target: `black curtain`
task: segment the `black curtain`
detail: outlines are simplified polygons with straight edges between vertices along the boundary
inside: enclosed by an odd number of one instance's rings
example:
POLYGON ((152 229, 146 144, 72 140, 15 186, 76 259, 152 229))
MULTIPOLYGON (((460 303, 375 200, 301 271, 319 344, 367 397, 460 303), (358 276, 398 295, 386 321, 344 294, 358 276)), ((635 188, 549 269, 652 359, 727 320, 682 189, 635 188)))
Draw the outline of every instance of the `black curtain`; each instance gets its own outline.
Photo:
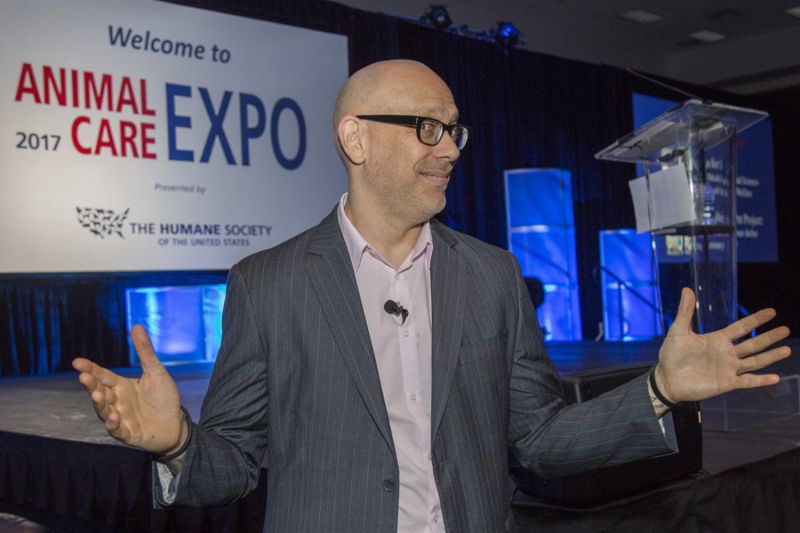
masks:
MULTIPOLYGON (((448 189, 447 207, 438 217, 449 226, 501 247, 507 247, 503 182, 504 169, 532 167, 559 167, 572 173, 583 336, 593 339, 602 316, 598 270, 599 258, 598 230, 634 226, 627 181, 635 175, 631 165, 595 161, 593 154, 632 129, 631 92, 636 91, 673 99, 682 98, 619 69, 567 60, 521 50, 505 51, 494 43, 437 31, 407 20, 355 10, 334 3, 318 1, 263 1, 181 0, 173 3, 348 35, 350 72, 378 60, 396 58, 416 59, 429 65, 450 85, 460 109, 462 122, 472 127, 471 141, 461 158, 448 189)), ((89 355, 109 367, 127 365, 124 313, 124 290, 130 286, 191 284, 224 279, 225 272, 174 272, 35 277, 21 275, 0 277, 0 375, 37 374, 67 369, 74 355, 89 355)), ((790 324, 798 324, 798 293, 779 286, 763 286, 761 278, 772 273, 796 289, 797 252, 793 252, 793 225, 788 220, 792 199, 800 195, 797 180, 785 184, 795 167, 782 153, 796 137, 784 137, 798 132, 788 113, 774 113, 776 158, 781 265, 744 265, 745 277, 740 278, 740 300, 749 307, 774 304, 790 324)), ((770 109, 770 100, 750 100, 692 86, 693 92, 724 102, 770 109)))
POLYGON ((39 375, 71 369, 70 361, 77 356, 89 357, 105 366, 118 367, 128 366, 128 355, 125 289, 137 287, 225 283, 227 273, 223 271, 206 272, 179 272, 14 276, 0 276, 0 376, 39 375))

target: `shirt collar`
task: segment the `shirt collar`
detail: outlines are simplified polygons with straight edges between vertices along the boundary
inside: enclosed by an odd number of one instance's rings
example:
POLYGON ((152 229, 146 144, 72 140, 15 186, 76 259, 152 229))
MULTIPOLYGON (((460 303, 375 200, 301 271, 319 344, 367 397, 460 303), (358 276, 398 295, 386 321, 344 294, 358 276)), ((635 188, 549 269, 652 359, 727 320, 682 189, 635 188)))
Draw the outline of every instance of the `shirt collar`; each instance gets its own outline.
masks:
MULTIPOLYGON (((385 264, 390 265, 376 249, 363 238, 347 216, 344 210, 348 195, 346 191, 340 199, 337 211, 338 221, 352 265, 354 272, 358 272, 364 253, 368 253, 385 264)), ((400 270, 404 269, 424 254, 426 268, 430 268, 430 263, 433 245, 430 222, 426 222, 422 228, 415 244, 409 256, 403 261, 400 270)))

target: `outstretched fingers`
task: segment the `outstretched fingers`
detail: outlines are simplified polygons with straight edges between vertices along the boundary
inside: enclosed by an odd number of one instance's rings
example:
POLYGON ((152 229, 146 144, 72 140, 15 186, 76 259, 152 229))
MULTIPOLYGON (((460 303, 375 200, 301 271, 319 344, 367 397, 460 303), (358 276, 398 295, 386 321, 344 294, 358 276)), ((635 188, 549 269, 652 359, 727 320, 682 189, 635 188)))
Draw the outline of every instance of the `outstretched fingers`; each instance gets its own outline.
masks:
POLYGON ((787 357, 791 354, 791 349, 786 346, 782 346, 758 354, 747 357, 741 359, 739 364, 737 373, 741 375, 759 370, 771 365, 787 357))
POLYGON ((754 329, 772 320, 776 315, 776 311, 771 308, 766 308, 758 311, 731 324, 722 330, 728 339, 732 341, 743 337, 747 335, 754 329))
POLYGON ((116 402, 116 395, 112 389, 101 384, 96 383, 91 375, 87 374, 81 374, 79 380, 84 386, 91 398, 93 407, 101 420, 105 422, 114 410, 114 405, 116 402))
POLYGON ((104 422, 108 424, 109 419, 115 411, 114 407, 117 401, 117 395, 114 387, 120 382, 120 377, 108 370, 98 365, 93 363, 87 359, 78 358, 73 361, 73 367, 80 372, 78 379, 91 398, 93 407, 98 417, 104 422))
POLYGON ((737 376, 734 383, 736 389, 746 389, 762 387, 774 385, 780 382, 780 377, 776 374, 762 374, 764 375, 747 373, 737 376))
POLYGON ((109 408, 108 415, 104 418, 105 426, 106 430, 113 435, 119 429, 120 425, 120 417, 118 411, 109 408))
MULTIPOLYGON (((109 434, 113 437, 127 444, 138 445, 140 429, 139 415, 137 410, 141 393, 137 389, 139 381, 122 377, 86 359, 78 358, 73 361, 73 367, 80 372, 78 379, 90 396, 94 410, 109 434)), ((140 353, 149 349, 152 353, 152 347, 143 330, 144 342, 139 338, 139 348, 144 348, 140 353)), ((143 365, 147 362, 163 369, 153 353, 151 361, 147 361, 147 353, 144 354, 143 365)))
POLYGON ((760 352, 775 343, 787 338, 790 334, 789 328, 785 326, 780 326, 763 333, 753 338, 750 338, 736 345, 735 349, 738 357, 742 358, 760 352))
MULTIPOLYGON (((112 387, 118 384, 120 377, 102 366, 98 365, 87 359, 83 358, 75 358, 72 363, 73 368, 79 372, 81 377, 84 375, 91 376, 96 383, 101 384, 107 387, 112 387)), ((80 377, 82 384, 87 385, 80 377)))
POLYGON ((110 413, 107 419, 105 419, 105 428, 110 435, 116 439, 128 443, 129 441, 131 432, 123 422, 120 413, 115 409, 110 412, 110 413))
POLYGON ((686 333, 690 331, 696 302, 695 294, 691 289, 684 287, 681 292, 681 296, 677 314, 670 330, 679 333, 686 333))
POLYGON ((143 373, 152 375, 165 372, 165 369, 158 359, 155 353, 151 342, 146 332, 142 326, 137 324, 131 330, 130 336, 141 364, 143 373))

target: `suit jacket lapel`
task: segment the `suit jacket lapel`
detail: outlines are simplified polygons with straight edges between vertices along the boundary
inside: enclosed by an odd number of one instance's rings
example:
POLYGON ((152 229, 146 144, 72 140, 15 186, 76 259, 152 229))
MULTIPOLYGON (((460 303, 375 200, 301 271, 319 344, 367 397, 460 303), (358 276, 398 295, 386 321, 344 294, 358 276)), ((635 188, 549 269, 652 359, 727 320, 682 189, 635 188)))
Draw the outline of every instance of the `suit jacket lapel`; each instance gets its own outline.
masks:
POLYGON ((340 352, 353 378, 355 384, 369 412, 388 445, 394 454, 394 446, 376 363, 351 262, 339 226, 335 210, 316 228, 309 244, 309 271, 312 284, 320 300, 327 321, 340 352))
POLYGON ((452 384, 457 362, 463 329, 466 288, 466 274, 463 262, 455 247, 458 242, 454 235, 442 223, 432 220, 433 252, 431 264, 432 314, 432 380, 431 435, 433 440, 439 427, 452 384))

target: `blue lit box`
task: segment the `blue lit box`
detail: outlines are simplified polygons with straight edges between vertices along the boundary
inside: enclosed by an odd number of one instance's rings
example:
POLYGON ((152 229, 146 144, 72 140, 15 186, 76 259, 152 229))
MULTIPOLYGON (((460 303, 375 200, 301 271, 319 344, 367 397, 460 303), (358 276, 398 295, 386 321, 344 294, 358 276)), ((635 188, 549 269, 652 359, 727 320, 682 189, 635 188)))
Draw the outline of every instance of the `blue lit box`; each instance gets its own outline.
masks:
POLYGON ((545 293, 544 301, 537 311, 537 317, 544 330, 546 341, 581 339, 581 326, 573 208, 570 172, 560 169, 516 169, 504 171, 509 248, 519 261, 523 276, 537 278, 542 282, 545 293))
POLYGON ((599 231, 604 334, 606 340, 621 341, 650 340, 662 335, 658 287, 654 269, 651 239, 649 232, 637 235, 633 229, 599 231))
MULTIPOLYGON (((226 291, 224 284, 190 286, 133 288, 126 290, 126 319, 129 333, 133 325, 140 324, 145 328, 150 336, 155 351, 162 362, 178 362, 215 361, 221 339, 221 317, 226 291)), ((139 360, 129 339, 130 365, 139 365, 139 360)))

